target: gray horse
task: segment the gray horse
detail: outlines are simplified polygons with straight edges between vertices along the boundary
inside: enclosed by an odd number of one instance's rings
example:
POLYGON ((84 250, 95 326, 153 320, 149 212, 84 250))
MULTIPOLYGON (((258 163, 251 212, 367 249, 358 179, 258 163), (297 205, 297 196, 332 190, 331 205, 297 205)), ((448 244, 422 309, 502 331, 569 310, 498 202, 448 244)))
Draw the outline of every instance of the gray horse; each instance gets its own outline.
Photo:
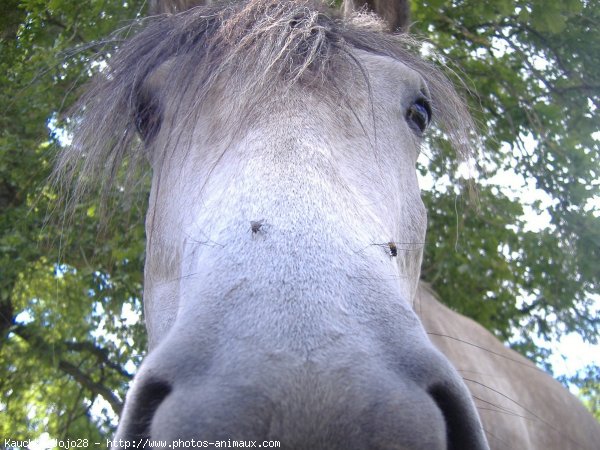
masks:
POLYGON ((151 162, 153 177, 146 223, 147 241, 144 298, 150 350, 129 393, 116 439, 119 447, 191 448, 211 444, 280 446, 287 449, 367 449, 460 450, 499 449, 593 449, 600 443, 600 427, 574 398, 535 367, 508 350, 477 325, 441 306, 418 281, 427 219, 414 170, 420 146, 433 116, 460 153, 467 152, 473 126, 462 100, 440 72, 410 51, 411 39, 386 30, 406 27, 406 2, 376 1, 369 5, 388 22, 366 12, 353 14, 354 3, 346 3, 346 18, 312 1, 249 0, 231 4, 211 4, 185 11, 191 2, 174 2, 181 13, 157 15, 135 37, 123 44, 81 103, 82 116, 73 146, 62 155, 61 171, 78 170, 83 180, 97 175, 110 185, 125 156, 131 168, 142 159, 151 162))

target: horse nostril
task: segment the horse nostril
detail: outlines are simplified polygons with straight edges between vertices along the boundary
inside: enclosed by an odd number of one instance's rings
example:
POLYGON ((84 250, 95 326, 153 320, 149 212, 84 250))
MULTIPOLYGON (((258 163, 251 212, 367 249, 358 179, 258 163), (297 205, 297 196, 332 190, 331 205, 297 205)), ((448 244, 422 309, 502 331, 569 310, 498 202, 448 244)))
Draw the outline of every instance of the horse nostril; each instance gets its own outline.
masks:
POLYGON ((140 387, 136 394, 135 405, 135 412, 137 416, 135 420, 131 422, 128 428, 127 433, 129 439, 142 439, 149 436, 149 429, 154 415, 158 407, 171 392, 171 386, 166 382, 159 380, 150 380, 140 387))
POLYGON ((446 424, 447 444, 447 450, 451 450, 474 449, 481 448, 481 443, 476 437, 479 433, 474 428, 479 427, 479 423, 469 406, 470 399, 463 398, 455 391, 442 384, 438 384, 430 388, 428 392, 442 412, 446 424))

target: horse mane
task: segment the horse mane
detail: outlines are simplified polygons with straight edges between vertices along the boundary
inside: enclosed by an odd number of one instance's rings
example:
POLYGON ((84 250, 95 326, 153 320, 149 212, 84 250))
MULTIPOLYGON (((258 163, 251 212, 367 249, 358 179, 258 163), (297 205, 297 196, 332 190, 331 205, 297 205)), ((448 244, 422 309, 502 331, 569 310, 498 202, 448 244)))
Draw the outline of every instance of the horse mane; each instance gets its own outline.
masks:
MULTIPOLYGON (((122 167, 130 174, 142 167, 147 159, 136 127, 144 85, 155 70, 164 65, 168 65, 167 84, 164 96, 173 108, 196 108, 214 87, 222 74, 240 73, 235 81, 245 85, 233 87, 255 98, 264 98, 284 86, 300 84, 307 89, 318 90, 324 95, 337 96, 336 80, 348 75, 348 67, 358 68, 366 78, 366 73, 351 52, 356 49, 391 57, 404 63, 422 76, 430 90, 434 120, 460 155, 467 156, 470 150, 474 126, 466 105, 441 70, 418 55, 419 44, 406 34, 392 34, 385 31, 386 27, 374 14, 358 13, 346 20, 337 12, 314 0, 247 0, 239 2, 196 7, 182 13, 159 15, 140 20, 134 35, 129 39, 115 38, 116 50, 106 66, 92 80, 71 115, 74 126, 72 144, 61 151, 56 167, 56 179, 75 187, 70 199, 75 202, 86 192, 100 183, 104 198, 113 186, 122 167)), ((183 130, 191 124, 176 124, 183 130)), ((129 189, 120 182, 120 189, 129 189)))

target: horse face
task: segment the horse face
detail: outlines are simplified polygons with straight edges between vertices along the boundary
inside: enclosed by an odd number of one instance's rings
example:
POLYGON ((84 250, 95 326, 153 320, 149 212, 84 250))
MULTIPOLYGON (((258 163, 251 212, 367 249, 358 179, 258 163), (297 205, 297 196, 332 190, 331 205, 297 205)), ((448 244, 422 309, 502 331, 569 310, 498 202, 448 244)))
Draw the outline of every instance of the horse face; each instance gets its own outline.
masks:
POLYGON ((144 300, 151 349, 129 393, 117 438, 127 440, 146 438, 165 440, 280 440, 285 448, 385 448, 430 449, 487 448, 475 410, 460 377, 429 340, 412 308, 418 277, 427 220, 414 171, 420 143, 431 114, 428 84, 417 71, 391 56, 351 48, 340 58, 330 58, 327 70, 307 75, 269 77, 278 60, 260 57, 264 49, 257 43, 256 59, 231 58, 211 73, 181 75, 176 55, 148 76, 139 94, 160 123, 140 124, 154 172, 146 228, 148 237, 144 300))
MULTIPOLYGON (((261 103, 239 99, 237 91, 228 88, 236 83, 235 74, 227 74, 193 115, 195 122, 188 133, 163 127, 150 147, 155 171, 146 227, 148 237, 145 294, 151 348, 164 338, 182 305, 180 300, 207 285, 203 275, 212 279, 211 285, 227 291, 243 277, 252 285, 266 280, 275 286, 294 285, 311 280, 306 288, 271 295, 321 297, 312 291, 320 286, 385 285, 383 298, 398 298, 402 307, 410 309, 419 275, 427 219, 414 169, 423 133, 429 119, 427 87, 419 75, 397 60, 356 50, 355 55, 365 73, 353 72, 330 92, 327 86, 296 86, 273 89, 261 103), (215 270, 229 279, 213 278, 215 270), (415 110, 423 116, 414 119, 415 110)), ((171 123, 184 123, 189 112, 177 106, 177 112, 163 111, 171 123)), ((335 294, 344 299, 346 287, 335 294)))

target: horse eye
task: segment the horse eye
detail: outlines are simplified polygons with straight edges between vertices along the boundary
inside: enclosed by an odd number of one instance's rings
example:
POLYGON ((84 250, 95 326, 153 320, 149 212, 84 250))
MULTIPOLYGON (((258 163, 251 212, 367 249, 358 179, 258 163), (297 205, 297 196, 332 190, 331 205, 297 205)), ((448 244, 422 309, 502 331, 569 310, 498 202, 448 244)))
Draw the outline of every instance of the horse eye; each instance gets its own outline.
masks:
POLYGON ((159 131, 162 120, 162 116, 158 102, 154 99, 150 100, 150 99, 145 98, 140 100, 136 106, 135 115, 135 123, 137 130, 144 142, 148 144, 156 135, 159 131))
POLYGON ((416 129, 421 133, 423 133, 431 122, 432 113, 431 106, 428 100, 424 98, 420 98, 413 103, 408 109, 406 117, 408 122, 410 126, 416 129))

